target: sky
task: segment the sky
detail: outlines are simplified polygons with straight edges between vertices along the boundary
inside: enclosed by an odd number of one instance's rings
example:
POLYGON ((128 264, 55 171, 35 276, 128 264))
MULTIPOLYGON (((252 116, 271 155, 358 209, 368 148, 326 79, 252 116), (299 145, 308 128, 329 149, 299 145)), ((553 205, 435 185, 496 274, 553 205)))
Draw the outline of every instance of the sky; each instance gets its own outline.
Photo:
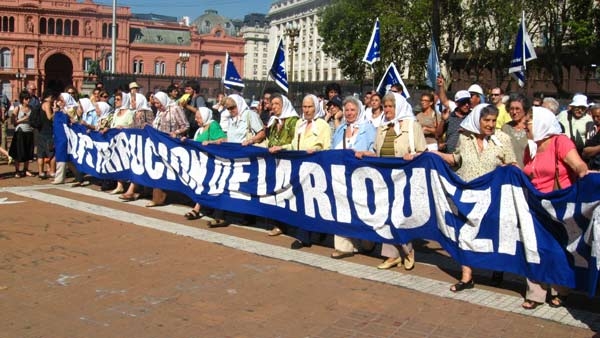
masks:
MULTIPOLYGON (((217 10, 220 15, 233 19, 242 19, 246 14, 255 13, 260 13, 267 14, 271 4, 275 0, 117 0, 117 6, 126 6, 131 8, 132 13, 150 13, 177 17, 188 16, 192 21, 209 9, 217 10)), ((95 0, 94 3, 112 6, 112 0, 95 0)))

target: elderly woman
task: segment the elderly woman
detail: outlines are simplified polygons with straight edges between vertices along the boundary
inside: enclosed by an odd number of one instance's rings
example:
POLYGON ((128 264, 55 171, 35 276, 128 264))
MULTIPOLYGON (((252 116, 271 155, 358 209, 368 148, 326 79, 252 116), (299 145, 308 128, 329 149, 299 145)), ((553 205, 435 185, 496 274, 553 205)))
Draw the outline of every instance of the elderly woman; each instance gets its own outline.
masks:
MULTIPOLYGON (((268 132, 268 147, 288 145, 293 141, 296 124, 299 118, 298 114, 287 97, 278 93, 273 93, 270 99, 271 113, 272 114, 267 124, 268 132)), ((271 231, 267 232, 269 236, 277 236, 283 233, 283 224, 276 222, 276 224, 271 231)))
MULTIPOLYGON (((336 129, 333 136, 331 149, 351 149, 355 151, 367 151, 374 152, 376 130, 372 123, 364 118, 365 112, 363 106, 359 100, 352 96, 348 96, 343 100, 344 123, 336 129)), ((372 242, 366 241, 360 241, 354 240, 338 235, 334 235, 334 251, 331 255, 331 258, 340 259, 353 256, 355 252, 358 252, 358 246, 370 252, 374 246, 372 242)), ((373 94, 370 100, 376 100, 380 103, 378 94, 373 94)))
MULTIPOLYGON (((516 157, 509 136, 503 132, 495 128, 498 110, 495 106, 487 104, 479 104, 473 110, 460 124, 462 129, 455 152, 449 154, 437 152, 448 164, 457 169, 457 175, 465 181, 470 181, 492 171, 499 166, 511 164, 516 164, 516 157)), ((460 281, 450 287, 451 292, 457 292, 474 287, 471 268, 467 266, 461 266, 462 272, 460 281)))
MULTIPOLYGON (((383 97, 383 107, 385 115, 385 123, 380 126, 377 131, 375 146, 375 152, 370 151, 356 152, 357 157, 368 156, 393 157, 401 157, 407 160, 411 160, 419 154, 427 150, 427 145, 422 128, 416 120, 411 108, 405 98, 399 94, 394 92, 390 92, 383 97)), ((414 268, 415 261, 414 256, 414 251, 411 243, 399 245, 383 244, 381 254, 387 259, 376 267, 379 269, 389 269, 397 265, 402 263, 406 270, 410 270, 414 268)))
MULTIPOLYGON (((324 119, 318 118, 317 113, 320 104, 319 100, 316 96, 311 94, 304 97, 302 104, 303 115, 302 119, 297 121, 292 142, 284 145, 270 147, 269 150, 272 154, 284 150, 303 150, 311 153, 321 150, 329 149, 331 142, 331 129, 328 123, 324 119)), ((291 249, 300 249, 303 247, 310 247, 312 244, 310 239, 311 235, 309 231, 298 229, 296 236, 297 239, 291 245, 291 249)))
MULTIPOLYGON (((114 112, 109 126, 106 126, 100 131, 104 133, 109 130, 109 128, 117 129, 130 128, 133 126, 133 119, 134 115, 132 111, 128 108, 129 104, 126 100, 128 100, 129 96, 121 92, 116 92, 114 98, 114 103, 115 107, 114 112)), ((121 194, 125 192, 123 181, 117 181, 116 188, 111 191, 110 190, 110 194, 121 194)))
MULTIPOLYGON (((220 124, 212 119, 213 112, 209 108, 203 107, 199 107, 195 114, 195 120, 199 127, 196 131, 194 137, 194 141, 200 142, 204 145, 226 141, 227 137, 221 128, 220 124)), ((191 210, 183 216, 189 220, 194 220, 202 217, 201 208, 201 204, 196 203, 192 210, 191 210)))
POLYGON ((512 120, 504 125, 501 130, 511 138, 511 143, 516 156, 519 167, 523 169, 523 155, 528 143, 527 133, 526 129, 527 113, 531 108, 529 101, 523 94, 511 94, 508 101, 509 113, 512 120))
POLYGON ((248 145, 258 144, 262 142, 266 136, 263 123, 258 114, 250 109, 249 108, 243 97, 237 94, 230 94, 225 100, 225 108, 230 112, 229 121, 229 125, 227 135, 227 141, 233 143, 238 143, 245 146, 248 145))
MULTIPOLYGON (((154 128, 169 135, 174 138, 178 138, 185 136, 189 127, 189 123, 181 107, 174 102, 171 101, 166 93, 162 92, 158 92, 153 96, 155 97, 154 104, 157 110, 157 115, 153 124, 154 128)), ((162 189, 154 188, 152 194, 152 200, 144 206, 148 207, 154 207, 164 205, 167 195, 162 189)))
MULTIPOLYGON (((575 180, 588 174, 588 167, 579 155, 574 143, 566 135, 562 134, 561 126, 554 114, 548 109, 541 107, 533 107, 533 117, 525 119, 527 124, 531 124, 527 130, 528 136, 531 140, 529 146, 524 155, 524 173, 530 178, 532 183, 540 192, 547 193, 554 190, 567 188, 573 184, 575 180)), ((523 309, 532 310, 545 302, 548 290, 551 294, 549 303, 550 307, 561 307, 567 290, 563 288, 538 283, 527 279, 527 288, 525 300, 522 305, 523 309)))

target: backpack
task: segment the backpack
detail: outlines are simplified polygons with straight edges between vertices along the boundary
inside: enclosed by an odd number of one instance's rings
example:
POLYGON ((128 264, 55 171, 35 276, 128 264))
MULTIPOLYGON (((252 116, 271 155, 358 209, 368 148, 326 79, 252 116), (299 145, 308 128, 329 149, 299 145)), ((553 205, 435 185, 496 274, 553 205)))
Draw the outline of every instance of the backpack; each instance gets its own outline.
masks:
POLYGON ((29 123, 31 127, 37 129, 41 129, 43 123, 42 116, 41 106, 37 105, 32 107, 31 108, 31 112, 29 118, 29 123))

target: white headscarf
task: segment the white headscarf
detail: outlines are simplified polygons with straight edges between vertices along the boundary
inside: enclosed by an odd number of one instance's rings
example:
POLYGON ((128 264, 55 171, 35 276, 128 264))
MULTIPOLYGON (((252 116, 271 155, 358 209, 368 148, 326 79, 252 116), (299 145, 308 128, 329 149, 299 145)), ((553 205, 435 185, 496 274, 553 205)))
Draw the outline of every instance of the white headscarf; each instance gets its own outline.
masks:
MULTIPOLYGON (((481 134, 480 124, 481 114, 482 110, 486 107, 491 105, 483 102, 474 107, 470 114, 467 115, 461 123, 460 126, 463 129, 477 135, 481 134)), ((488 138, 496 144, 496 145, 501 146, 502 144, 500 141, 495 135, 492 135, 488 138)), ((483 139, 483 148, 485 149, 488 145, 488 139, 487 137, 483 139)))
POLYGON ((99 118, 107 118, 110 113, 112 108, 108 103, 101 101, 99 102, 97 102, 98 107, 100 111, 95 113, 99 114, 99 118))
MULTIPOLYGON (((412 108, 406 99, 401 95, 394 92, 390 93, 393 94, 395 103, 395 116, 393 120, 389 121, 384 121, 385 124, 394 123, 394 130, 397 136, 401 134, 401 127, 398 121, 409 120, 417 120, 412 110, 412 108)), ((385 101, 385 95, 384 98, 385 101)))
POLYGON ((249 110, 249 108, 246 102, 243 97, 238 94, 231 94, 227 96, 234 101, 236 105, 238 113, 235 117, 229 117, 234 121, 238 121, 244 112, 245 110, 249 110))
POLYGON ((65 109, 67 109, 68 110, 78 106, 78 104, 71 94, 64 92, 60 94, 61 97, 65 103, 65 109))
POLYGON ((203 133, 206 127, 207 128, 208 127, 210 123, 214 122, 212 118, 213 113, 212 110, 206 107, 199 107, 198 110, 202 118, 203 124, 199 126, 194 135, 194 139, 196 139, 199 135, 203 133))
POLYGON ((128 93, 122 92, 121 94, 122 96, 121 105, 120 107, 116 107, 114 108, 124 109, 128 109, 130 105, 130 94, 128 93))
POLYGON ((461 128, 474 134, 481 134, 480 125, 481 112, 483 108, 489 106, 489 104, 481 103, 474 107, 471 113, 466 116, 460 125, 461 128))
MULTIPOLYGON (((310 94, 305 96, 303 100, 309 98, 312 100, 315 108, 315 113, 313 119, 310 121, 316 121, 314 120, 318 119, 317 114, 320 104, 318 97, 312 94, 310 94)), ((302 114, 302 118, 301 122, 297 127, 296 133, 299 134, 305 133, 304 132, 308 123, 308 121, 304 116, 304 114, 302 114)), ((313 132, 314 134, 315 130, 313 127, 313 132)), ((322 106, 320 109, 322 110, 322 106)))
MULTIPOLYGON (((363 123, 367 121, 366 116, 365 108, 361 101, 351 96, 351 97, 346 98, 343 102, 348 103, 356 104, 357 106, 358 113, 355 122, 351 123, 350 127, 359 128, 359 126, 363 123)), ((347 124, 347 122, 345 119, 345 103, 343 108, 344 112, 344 117, 342 123, 347 124)))
POLYGON ((537 150, 537 143, 535 142, 541 141, 551 136, 562 134, 562 128, 555 114, 547 108, 535 106, 531 108, 533 112, 532 130, 533 140, 528 141, 530 156, 532 159, 536 156, 537 150))
POLYGON ((160 102, 164 108, 165 109, 168 107, 170 99, 168 95, 164 92, 160 91, 154 94, 154 98, 160 102))
POLYGON ((281 116, 271 116, 268 122, 267 127, 268 128, 272 126, 275 122, 276 121, 281 122, 287 118, 295 116, 297 117, 299 116, 295 109, 294 108, 291 102, 285 95, 281 95, 282 101, 282 111, 280 115, 281 116))
POLYGON ((323 105, 325 103, 324 102, 314 95, 310 95, 316 98, 316 102, 314 98, 313 100, 315 103, 315 110, 316 108, 315 114, 315 118, 323 118, 326 116, 326 112, 323 105))
POLYGON ((93 104, 89 98, 81 98, 79 101, 80 104, 82 108, 82 111, 84 115, 90 112, 95 110, 94 104, 93 104))

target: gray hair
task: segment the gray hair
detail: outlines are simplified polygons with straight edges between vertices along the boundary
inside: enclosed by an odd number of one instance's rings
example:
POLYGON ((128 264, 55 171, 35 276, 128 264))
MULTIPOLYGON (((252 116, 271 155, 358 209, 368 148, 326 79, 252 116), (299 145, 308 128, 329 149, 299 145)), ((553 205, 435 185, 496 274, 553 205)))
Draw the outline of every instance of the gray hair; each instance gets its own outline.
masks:
POLYGON ((349 102, 355 105, 359 112, 362 105, 361 103, 356 97, 352 96, 348 96, 346 97, 345 97, 342 103, 342 106, 345 106, 349 102))
POLYGON ((554 113, 555 115, 559 113, 560 104, 559 103, 555 98, 551 97, 546 97, 543 99, 542 106, 548 109, 554 113))

